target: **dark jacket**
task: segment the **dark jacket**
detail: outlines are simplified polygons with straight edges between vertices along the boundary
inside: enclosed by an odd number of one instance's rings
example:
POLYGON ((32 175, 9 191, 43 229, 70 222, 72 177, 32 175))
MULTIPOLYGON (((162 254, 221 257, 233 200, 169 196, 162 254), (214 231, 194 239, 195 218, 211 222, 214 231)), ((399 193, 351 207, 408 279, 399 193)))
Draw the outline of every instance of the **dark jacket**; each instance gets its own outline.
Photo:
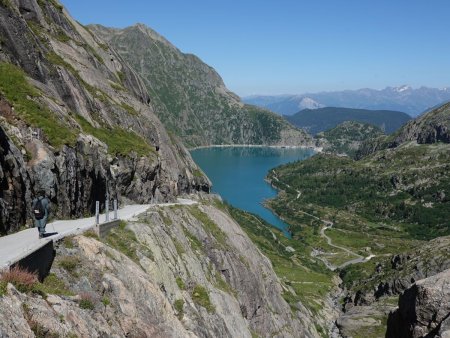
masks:
POLYGON ((37 201, 40 200, 45 211, 44 219, 47 219, 50 212, 50 202, 48 198, 46 197, 39 196, 33 200, 32 209, 33 211, 36 207, 37 201))

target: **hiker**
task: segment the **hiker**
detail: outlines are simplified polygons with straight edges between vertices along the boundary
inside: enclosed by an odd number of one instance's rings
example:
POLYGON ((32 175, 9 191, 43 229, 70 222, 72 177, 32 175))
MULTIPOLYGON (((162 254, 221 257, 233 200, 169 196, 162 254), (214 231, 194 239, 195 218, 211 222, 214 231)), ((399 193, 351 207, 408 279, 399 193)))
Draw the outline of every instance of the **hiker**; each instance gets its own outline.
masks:
POLYGON ((45 233, 45 229, 49 214, 49 208, 50 204, 49 200, 46 196, 45 191, 42 190, 38 192, 38 196, 33 201, 33 205, 32 210, 35 221, 35 227, 37 227, 39 232, 39 238, 43 238, 45 233))

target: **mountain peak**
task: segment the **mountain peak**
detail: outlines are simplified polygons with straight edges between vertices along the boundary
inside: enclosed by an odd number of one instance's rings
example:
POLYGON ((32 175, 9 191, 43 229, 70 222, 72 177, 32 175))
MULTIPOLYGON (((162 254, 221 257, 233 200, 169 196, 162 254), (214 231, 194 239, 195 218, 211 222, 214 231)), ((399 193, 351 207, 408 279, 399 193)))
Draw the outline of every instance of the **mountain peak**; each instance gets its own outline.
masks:
POLYGON ((412 90, 412 87, 408 85, 403 85, 399 87, 395 87, 393 88, 394 90, 395 91, 399 93, 407 91, 412 90))

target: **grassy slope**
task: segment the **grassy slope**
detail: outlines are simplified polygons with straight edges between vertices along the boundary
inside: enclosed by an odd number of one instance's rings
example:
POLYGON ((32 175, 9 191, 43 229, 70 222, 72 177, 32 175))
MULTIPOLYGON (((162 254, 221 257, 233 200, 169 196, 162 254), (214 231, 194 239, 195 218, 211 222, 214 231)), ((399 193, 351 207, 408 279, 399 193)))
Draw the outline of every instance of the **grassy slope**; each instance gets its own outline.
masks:
MULTIPOLYGON (((299 207, 312 204, 312 209, 318 209, 329 218, 340 214, 360 220, 361 225, 371 224, 381 232, 385 231, 392 232, 394 228, 403 237, 419 239, 427 239, 450 234, 450 226, 448 222, 450 214, 450 201, 441 193, 450 190, 450 178, 447 173, 450 166, 450 157, 449 146, 445 144, 425 145, 408 144, 398 148, 381 151, 363 160, 359 161, 334 156, 318 155, 307 161, 282 166, 271 172, 269 176, 276 187, 287 190, 287 195, 272 202, 271 206, 278 212, 285 214, 283 207, 286 201, 294 200, 293 205, 299 207), (293 195, 297 196, 297 189, 302 194, 297 200, 293 195), (280 181, 272 180, 275 175, 280 181), (288 184, 292 189, 285 189, 288 184)), ((340 225, 345 228, 350 226, 340 225)))

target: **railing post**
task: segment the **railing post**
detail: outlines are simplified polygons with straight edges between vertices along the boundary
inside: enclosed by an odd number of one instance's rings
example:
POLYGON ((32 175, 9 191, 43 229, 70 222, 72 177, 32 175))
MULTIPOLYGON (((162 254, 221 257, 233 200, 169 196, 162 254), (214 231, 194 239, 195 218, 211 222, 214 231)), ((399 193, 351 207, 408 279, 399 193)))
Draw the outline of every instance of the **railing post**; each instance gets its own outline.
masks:
POLYGON ((105 221, 108 222, 109 222, 109 200, 107 199, 105 203, 105 210, 106 216, 105 221))
POLYGON ((96 218, 96 225, 100 224, 99 223, 99 201, 96 201, 96 208, 95 212, 96 218))
POLYGON ((118 206, 117 199, 114 199, 114 219, 117 220, 118 218, 118 206))

